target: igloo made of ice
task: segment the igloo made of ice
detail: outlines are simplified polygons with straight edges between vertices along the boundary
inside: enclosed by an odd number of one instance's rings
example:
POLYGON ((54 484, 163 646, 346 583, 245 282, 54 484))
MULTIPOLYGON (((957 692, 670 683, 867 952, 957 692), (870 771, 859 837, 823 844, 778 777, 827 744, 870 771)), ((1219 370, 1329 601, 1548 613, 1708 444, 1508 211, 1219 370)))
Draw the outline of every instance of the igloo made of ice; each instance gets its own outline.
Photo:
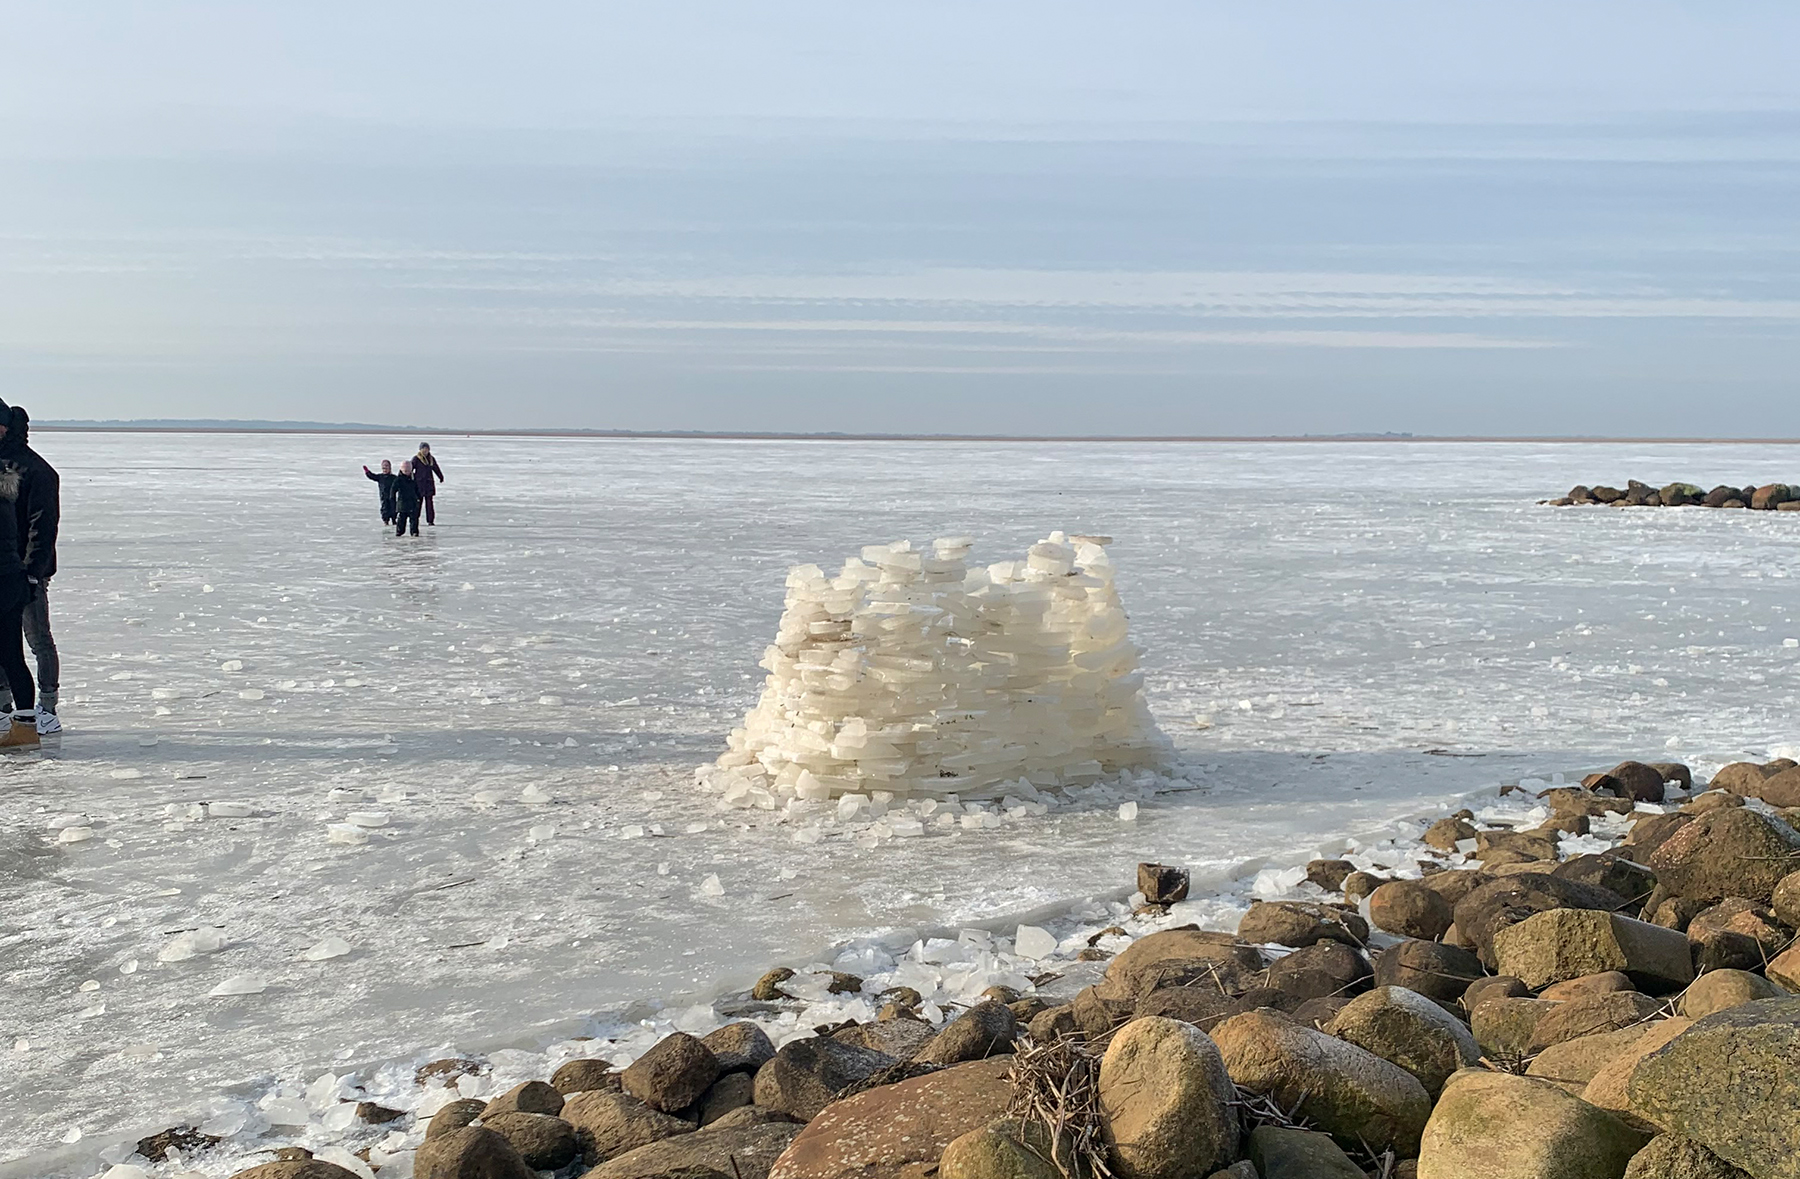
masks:
POLYGON ((1154 768, 1167 763, 1170 746, 1148 713, 1138 661, 1103 538, 1056 533, 1031 547, 1023 559, 970 567, 971 538, 939 538, 926 551, 907 541, 866 547, 833 578, 813 564, 792 568, 777 636, 760 663, 769 672, 761 698, 728 738, 729 751, 699 773, 702 783, 741 805, 884 791, 897 796, 978 799, 1084 785, 1126 769, 1154 768))

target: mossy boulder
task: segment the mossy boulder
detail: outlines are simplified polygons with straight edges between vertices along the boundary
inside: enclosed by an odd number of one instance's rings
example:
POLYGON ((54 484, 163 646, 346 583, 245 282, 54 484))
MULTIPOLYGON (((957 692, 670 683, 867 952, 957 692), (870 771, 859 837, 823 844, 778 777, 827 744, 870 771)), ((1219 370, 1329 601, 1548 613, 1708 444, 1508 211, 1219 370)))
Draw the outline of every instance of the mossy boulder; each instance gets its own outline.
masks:
POLYGON ((1616 1117, 1545 1081, 1505 1073, 1465 1070, 1450 1079, 1423 1133, 1417 1179, 1621 1179, 1632 1156, 1644 1145, 1644 1136, 1616 1117))

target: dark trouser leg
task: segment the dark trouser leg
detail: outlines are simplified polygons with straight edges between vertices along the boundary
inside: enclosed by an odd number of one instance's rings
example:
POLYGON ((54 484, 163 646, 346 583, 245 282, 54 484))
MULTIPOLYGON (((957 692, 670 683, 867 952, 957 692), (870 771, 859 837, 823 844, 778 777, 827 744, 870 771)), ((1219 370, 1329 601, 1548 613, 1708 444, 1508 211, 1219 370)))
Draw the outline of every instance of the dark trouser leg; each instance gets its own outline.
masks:
POLYGON ((49 582, 39 584, 33 598, 25 607, 22 615, 23 635, 34 656, 37 667, 38 704, 47 712, 55 712, 58 698, 60 665, 59 656, 52 633, 47 593, 49 582))
POLYGON ((404 535, 405 525, 405 517, 403 513, 397 509, 394 518, 395 532, 397 536, 404 535))
POLYGON ((0 588, 0 673, 5 679, 12 695, 14 711, 31 711, 35 706, 35 685, 25 659, 22 626, 28 586, 22 573, 13 578, 8 577, 0 588))
POLYGON ((420 508, 415 505, 405 516, 401 522, 401 528, 410 527, 410 535, 419 536, 419 530, 420 508))
POLYGON ((425 520, 428 525, 435 525, 435 520, 434 495, 426 495, 423 498, 425 520))

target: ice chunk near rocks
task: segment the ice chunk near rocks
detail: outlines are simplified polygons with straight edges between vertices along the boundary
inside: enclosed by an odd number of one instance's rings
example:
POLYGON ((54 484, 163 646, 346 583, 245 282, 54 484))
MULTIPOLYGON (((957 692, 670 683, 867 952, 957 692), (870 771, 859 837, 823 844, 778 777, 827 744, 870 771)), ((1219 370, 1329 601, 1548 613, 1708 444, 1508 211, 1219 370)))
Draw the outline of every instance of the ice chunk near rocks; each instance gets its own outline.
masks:
POLYGON ((329 842, 349 846, 365 845, 369 840, 368 832, 362 827, 346 823, 333 823, 327 825, 327 837, 329 842))
POLYGON ((221 671, 230 673, 242 671, 244 667, 243 661, 238 659, 233 659, 222 662, 220 666, 221 671))
POLYGON ((263 1116, 272 1126, 305 1126, 309 1123, 311 1115, 306 1103, 296 1097, 270 1094, 257 1103, 263 1116))
POLYGON ((1023 924, 1017 927, 1015 938, 1015 952, 1022 957, 1041 960, 1054 954, 1058 945, 1057 939, 1046 930, 1039 927, 1023 924))
POLYGON ((300 958, 305 961, 322 961, 344 956, 351 952, 352 948, 349 942, 339 936, 327 936, 301 953, 300 958))
POLYGON ((1118 806, 1118 820, 1128 822, 1133 822, 1138 818, 1139 806, 1136 801, 1128 801, 1118 806))
POLYGON ((189 960, 202 954, 215 953, 227 944, 225 932, 222 928, 203 926, 196 929, 183 932, 175 937, 158 952, 157 957, 160 962, 169 963, 189 960))
POLYGON ((551 796, 535 784, 525 786, 519 796, 519 801, 526 804, 535 805, 545 804, 551 801, 551 796))
POLYGON ((91 827, 83 826, 73 826, 62 829, 58 834, 57 841, 64 844, 71 844, 85 842, 92 839, 95 833, 91 827))
POLYGON ((553 824, 540 824, 529 828, 528 837, 534 843, 548 842, 554 839, 557 833, 557 827, 553 824))
POLYGON ((84 827, 89 825, 90 821, 86 815, 75 813, 63 813, 52 818, 46 826, 51 830, 62 830, 74 827, 84 827))
POLYGON ((698 890, 701 895, 712 897, 719 897, 724 895, 726 891, 720 880, 719 876, 715 873, 705 877, 701 883, 698 890))
POLYGON ((255 701, 264 699, 266 693, 261 689, 252 688, 240 690, 238 694, 239 698, 246 701, 255 701))
POLYGON ((367 828, 377 828, 386 826, 391 818, 387 812, 379 811, 353 811, 346 814, 345 822, 356 827, 367 828))
POLYGON ((219 818, 233 818, 250 817, 254 812, 254 808, 249 804, 234 802, 215 802, 206 805, 211 816, 219 818))
POLYGON ((261 977, 249 974, 242 974, 229 977, 218 984, 208 992, 208 997, 225 997, 253 995, 263 993, 269 984, 261 977))

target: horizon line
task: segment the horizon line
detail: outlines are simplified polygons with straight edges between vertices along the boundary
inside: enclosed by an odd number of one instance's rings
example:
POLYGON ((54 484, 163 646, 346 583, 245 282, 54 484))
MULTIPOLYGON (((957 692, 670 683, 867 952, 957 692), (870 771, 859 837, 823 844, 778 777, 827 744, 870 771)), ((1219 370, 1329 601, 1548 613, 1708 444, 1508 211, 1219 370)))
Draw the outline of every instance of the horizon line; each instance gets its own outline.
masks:
POLYGON ((472 437, 566 438, 604 440, 832 441, 853 442, 979 442, 1220 443, 1243 442, 1276 443, 1377 442, 1408 443, 1547 443, 1800 445, 1800 438, 1621 435, 1438 435, 1403 432, 1348 432, 1325 434, 1260 434, 1177 435, 1159 434, 917 434, 874 432, 815 432, 604 429, 571 427, 495 429, 288 421, 216 419, 108 419, 100 420, 49 420, 31 423, 36 429, 57 432, 102 432, 224 434, 305 434, 358 436, 409 433, 472 437))

